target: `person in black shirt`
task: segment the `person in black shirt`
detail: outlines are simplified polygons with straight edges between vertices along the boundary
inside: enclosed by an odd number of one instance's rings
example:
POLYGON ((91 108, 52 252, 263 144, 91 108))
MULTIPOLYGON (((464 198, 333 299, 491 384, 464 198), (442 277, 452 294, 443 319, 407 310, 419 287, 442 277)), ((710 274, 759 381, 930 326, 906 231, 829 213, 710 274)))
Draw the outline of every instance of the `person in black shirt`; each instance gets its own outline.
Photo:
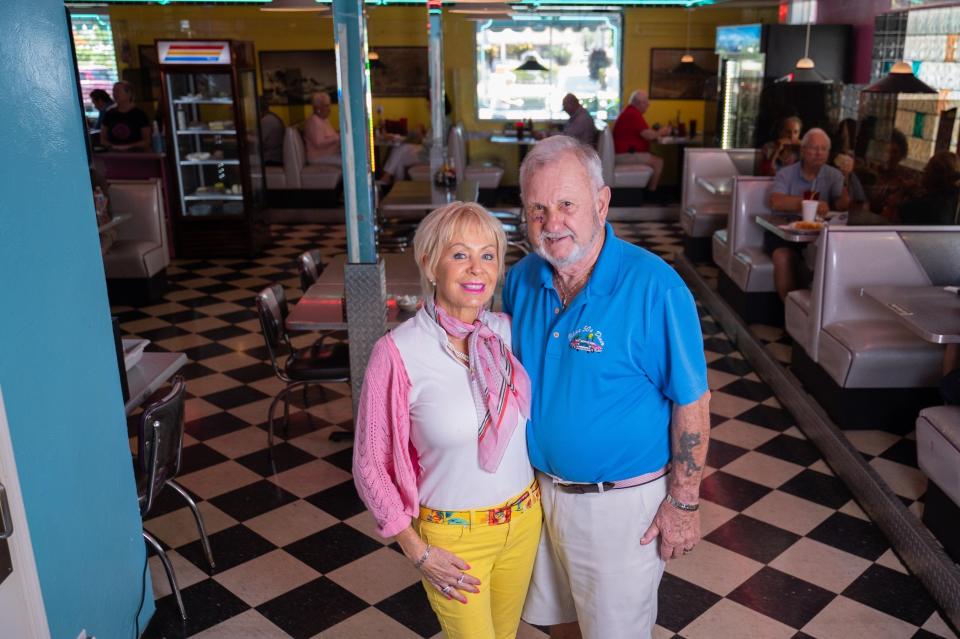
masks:
POLYGON ((149 149, 151 138, 151 127, 149 119, 143 111, 134 105, 133 88, 129 82, 121 81, 114 84, 113 95, 117 106, 103 114, 101 126, 101 143, 110 150, 125 151, 145 151, 149 149))

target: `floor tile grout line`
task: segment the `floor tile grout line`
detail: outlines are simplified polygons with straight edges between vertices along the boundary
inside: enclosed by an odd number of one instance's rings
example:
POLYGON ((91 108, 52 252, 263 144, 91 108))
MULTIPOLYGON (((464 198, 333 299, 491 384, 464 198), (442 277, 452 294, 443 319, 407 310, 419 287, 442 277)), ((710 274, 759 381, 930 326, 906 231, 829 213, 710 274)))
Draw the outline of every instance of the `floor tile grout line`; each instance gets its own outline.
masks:
POLYGON ((730 337, 731 342, 740 350, 757 373, 774 391, 779 401, 797 419, 797 425, 816 446, 834 471, 847 485, 867 514, 888 538, 907 566, 927 589, 952 623, 960 628, 960 568, 949 558, 928 529, 908 510, 874 469, 861 457, 852 444, 812 398, 806 392, 795 376, 784 368, 749 331, 717 292, 709 288, 685 255, 677 254, 673 265, 730 337))

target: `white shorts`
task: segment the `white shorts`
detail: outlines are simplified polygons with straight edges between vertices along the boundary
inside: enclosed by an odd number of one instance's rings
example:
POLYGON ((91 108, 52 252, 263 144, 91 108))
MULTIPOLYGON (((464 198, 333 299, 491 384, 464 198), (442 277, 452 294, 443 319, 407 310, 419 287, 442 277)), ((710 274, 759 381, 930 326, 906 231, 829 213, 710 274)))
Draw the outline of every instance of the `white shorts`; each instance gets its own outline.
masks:
POLYGON ((532 580, 522 617, 528 624, 549 625, 578 621, 584 639, 633 639, 650 636, 657 617, 657 592, 665 565, 659 555, 659 539, 643 547, 639 542, 652 521, 666 494, 666 476, 636 487, 586 494, 567 493, 555 488, 551 477, 538 472, 545 520, 532 580))

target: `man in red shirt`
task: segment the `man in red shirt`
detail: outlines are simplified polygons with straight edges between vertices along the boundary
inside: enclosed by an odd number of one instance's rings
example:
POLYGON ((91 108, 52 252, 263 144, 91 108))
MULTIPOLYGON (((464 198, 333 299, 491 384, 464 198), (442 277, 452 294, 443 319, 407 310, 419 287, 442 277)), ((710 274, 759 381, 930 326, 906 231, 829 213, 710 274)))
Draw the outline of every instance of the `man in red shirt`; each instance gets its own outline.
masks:
POLYGON ((663 168, 663 159, 650 153, 650 142, 670 134, 670 126, 663 126, 656 130, 650 128, 643 115, 650 106, 648 94, 642 90, 636 90, 630 96, 629 103, 622 111, 615 122, 613 132, 616 164, 644 164, 650 166, 654 171, 647 187, 650 192, 656 191, 663 168))

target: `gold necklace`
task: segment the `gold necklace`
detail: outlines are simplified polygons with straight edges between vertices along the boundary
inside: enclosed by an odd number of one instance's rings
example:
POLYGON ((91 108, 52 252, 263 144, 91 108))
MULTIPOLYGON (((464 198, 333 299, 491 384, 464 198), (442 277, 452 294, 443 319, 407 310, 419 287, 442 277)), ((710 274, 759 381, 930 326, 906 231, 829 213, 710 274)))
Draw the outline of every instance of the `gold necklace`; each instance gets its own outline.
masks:
POLYGON ((558 272, 554 273, 555 281, 559 290, 562 306, 566 307, 569 301, 573 299, 579 291, 582 286, 592 273, 593 265, 586 273, 573 283, 570 289, 565 286, 563 281, 558 272))

